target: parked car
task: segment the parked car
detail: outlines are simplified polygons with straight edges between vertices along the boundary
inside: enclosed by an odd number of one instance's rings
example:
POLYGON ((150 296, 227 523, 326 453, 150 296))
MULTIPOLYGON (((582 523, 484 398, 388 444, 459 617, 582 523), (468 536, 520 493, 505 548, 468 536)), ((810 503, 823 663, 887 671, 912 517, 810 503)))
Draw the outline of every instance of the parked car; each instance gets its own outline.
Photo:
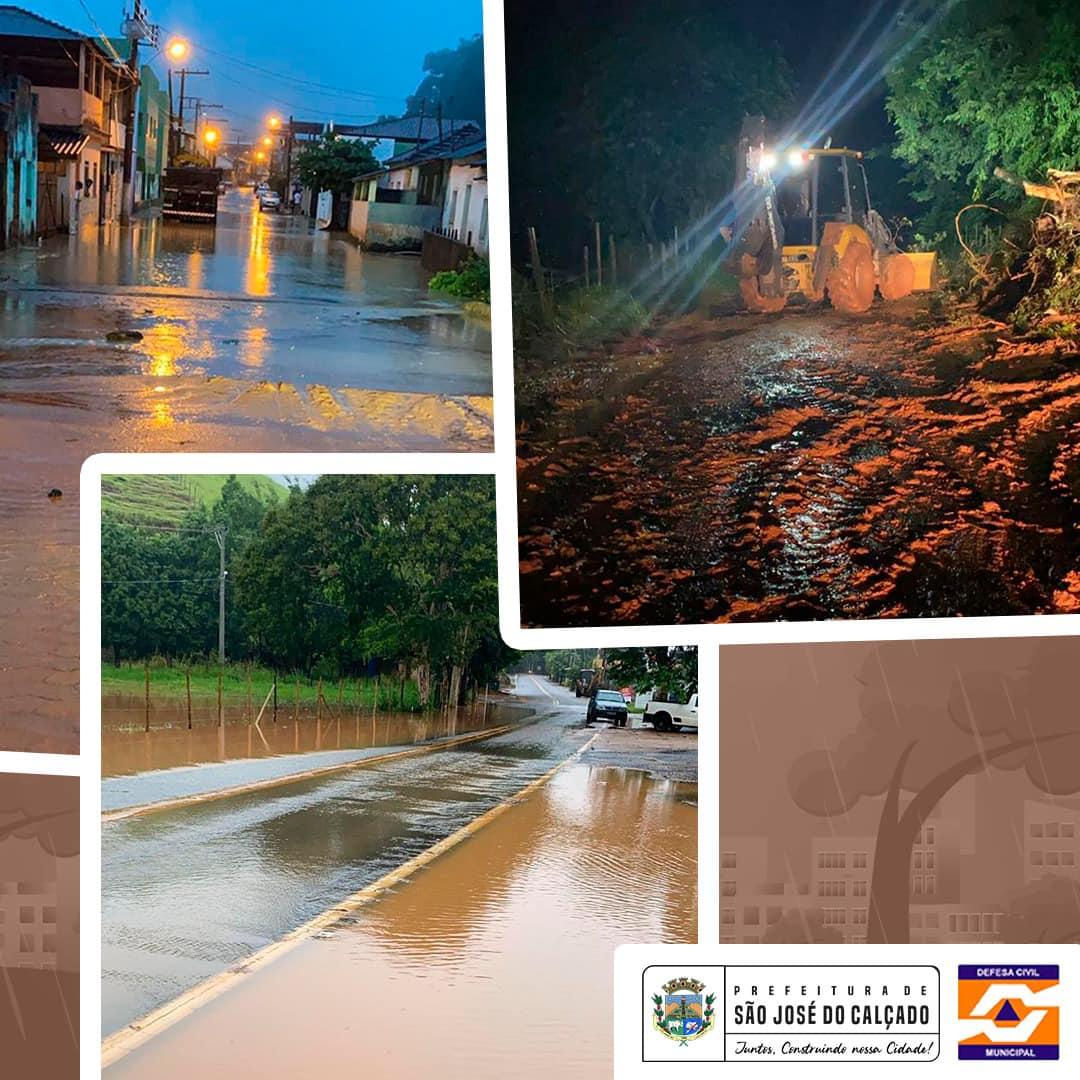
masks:
POLYGON ((259 209, 263 212, 271 210, 276 212, 280 209, 281 203, 280 195, 273 191, 264 191, 259 198, 259 209))
POLYGON ((696 730, 698 726, 698 694, 694 693, 686 704, 651 700, 645 705, 644 722, 651 723, 656 731, 679 731, 684 727, 696 730))
POLYGON ((587 725, 597 720, 610 720, 614 726, 621 727, 627 726, 628 720, 628 711, 627 704, 620 691, 599 689, 590 697, 587 709, 586 721, 587 725))

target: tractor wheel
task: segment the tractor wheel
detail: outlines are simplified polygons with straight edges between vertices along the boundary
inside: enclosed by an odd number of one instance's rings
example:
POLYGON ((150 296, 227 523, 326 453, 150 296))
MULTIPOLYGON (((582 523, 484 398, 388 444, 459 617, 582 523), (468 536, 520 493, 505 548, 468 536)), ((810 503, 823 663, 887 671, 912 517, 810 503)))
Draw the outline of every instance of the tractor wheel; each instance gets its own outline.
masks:
POLYGON ((859 313, 867 311, 873 302, 875 287, 875 278, 872 252, 868 246, 860 242, 850 243, 841 260, 839 265, 829 276, 827 285, 830 299, 835 310, 846 313, 859 313))
POLYGON ((893 254, 884 257, 881 261, 879 287, 883 299, 887 301, 897 300, 907 296, 913 291, 915 272, 914 264, 903 254, 893 254))
POLYGON ((757 261, 753 256, 743 255, 739 263, 739 291, 746 308, 754 313, 772 313, 781 310, 786 302, 786 295, 772 296, 763 293, 761 287, 761 278, 757 272, 757 261))

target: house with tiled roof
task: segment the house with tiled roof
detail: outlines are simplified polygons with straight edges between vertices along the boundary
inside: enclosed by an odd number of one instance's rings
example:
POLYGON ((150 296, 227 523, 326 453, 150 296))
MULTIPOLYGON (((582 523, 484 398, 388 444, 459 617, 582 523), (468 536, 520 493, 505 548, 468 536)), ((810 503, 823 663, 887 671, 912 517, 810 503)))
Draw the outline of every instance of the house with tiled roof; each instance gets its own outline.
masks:
POLYGON ((445 128, 436 138, 420 143, 386 160, 380 167, 355 179, 349 231, 362 245, 373 248, 422 249, 426 236, 443 236, 484 253, 487 246, 486 147, 484 133, 477 124, 469 123, 445 128))

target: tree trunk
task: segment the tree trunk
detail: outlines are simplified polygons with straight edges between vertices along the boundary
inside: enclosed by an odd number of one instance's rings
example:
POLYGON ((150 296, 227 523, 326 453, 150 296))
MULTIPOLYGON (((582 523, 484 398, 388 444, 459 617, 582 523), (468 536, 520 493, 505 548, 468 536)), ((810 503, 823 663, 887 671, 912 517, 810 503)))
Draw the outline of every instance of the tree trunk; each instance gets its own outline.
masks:
POLYGON ((1015 741, 969 756, 937 774, 914 795, 901 816, 897 816, 904 769, 915 744, 909 745, 900 756, 892 778, 880 821, 874 856, 874 864, 869 901, 868 943, 904 944, 910 942, 910 868, 914 841, 926 820, 949 791, 962 780, 987 769, 992 761, 1024 749, 1076 735, 1073 731, 1015 741))

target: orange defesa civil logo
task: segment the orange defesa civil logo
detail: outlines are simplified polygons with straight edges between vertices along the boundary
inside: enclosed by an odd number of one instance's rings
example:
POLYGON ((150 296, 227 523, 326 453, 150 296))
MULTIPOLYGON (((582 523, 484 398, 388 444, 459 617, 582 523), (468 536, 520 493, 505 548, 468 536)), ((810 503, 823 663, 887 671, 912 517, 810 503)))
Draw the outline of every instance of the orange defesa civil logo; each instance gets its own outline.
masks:
POLYGON ((958 975, 958 1004, 959 1058, 963 1060, 1058 1060, 1060 1055, 1060 974, 1058 965, 997 965, 960 965, 958 975))

